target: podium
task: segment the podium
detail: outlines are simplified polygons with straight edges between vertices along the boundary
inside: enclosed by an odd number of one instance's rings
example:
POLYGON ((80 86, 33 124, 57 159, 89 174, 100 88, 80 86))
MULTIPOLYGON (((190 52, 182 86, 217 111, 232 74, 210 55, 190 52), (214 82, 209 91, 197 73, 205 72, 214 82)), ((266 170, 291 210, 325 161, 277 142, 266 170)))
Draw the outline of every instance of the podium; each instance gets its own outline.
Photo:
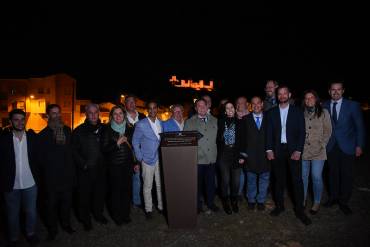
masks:
POLYGON ((196 131, 184 131, 180 132, 169 132, 161 133, 161 147, 163 174, 165 187, 165 195, 167 206, 168 220, 169 228, 179 229, 182 228, 195 228, 197 221, 197 141, 200 137, 200 133, 196 131))

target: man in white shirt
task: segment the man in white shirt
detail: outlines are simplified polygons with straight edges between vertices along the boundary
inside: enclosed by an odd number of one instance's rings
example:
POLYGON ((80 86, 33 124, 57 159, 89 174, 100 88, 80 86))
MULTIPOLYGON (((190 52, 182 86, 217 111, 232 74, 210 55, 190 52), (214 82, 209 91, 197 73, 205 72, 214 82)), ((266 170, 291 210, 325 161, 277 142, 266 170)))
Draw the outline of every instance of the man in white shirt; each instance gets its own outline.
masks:
POLYGON ((148 117, 140 121, 136 124, 132 142, 136 157, 139 162, 141 162, 143 183, 143 190, 145 209, 146 218, 151 220, 153 207, 152 198, 152 192, 153 178, 155 179, 157 194, 158 209, 161 214, 163 209, 161 186, 161 180, 159 163, 158 150, 160 143, 160 133, 162 132, 161 121, 157 117, 158 107, 156 102, 150 101, 147 106, 148 110, 148 117))
POLYGON ((287 169, 291 178, 295 205, 295 212, 296 216, 304 225, 308 225, 312 223, 304 212, 303 201, 303 186, 301 162, 301 154, 303 150, 305 138, 305 123, 303 111, 299 108, 290 104, 291 93, 288 87, 281 86, 277 89, 279 105, 269 110, 267 114, 267 122, 266 145, 267 159, 272 162, 272 170, 275 180, 275 199, 276 207, 270 214, 273 216, 278 216, 285 210, 284 203, 284 194, 286 178, 287 169))
POLYGON ((4 196, 6 206, 9 238, 9 246, 16 246, 20 231, 19 221, 21 206, 26 215, 25 230, 26 238, 31 245, 35 245, 40 242, 35 231, 36 230, 37 214, 36 204, 37 196, 37 171, 36 134, 31 130, 25 132, 25 111, 18 109, 14 109, 9 113, 9 117, 11 126, 11 131, 6 132, 1 136, 0 143, 0 151, 1 155, 0 166, 0 190, 4 196))

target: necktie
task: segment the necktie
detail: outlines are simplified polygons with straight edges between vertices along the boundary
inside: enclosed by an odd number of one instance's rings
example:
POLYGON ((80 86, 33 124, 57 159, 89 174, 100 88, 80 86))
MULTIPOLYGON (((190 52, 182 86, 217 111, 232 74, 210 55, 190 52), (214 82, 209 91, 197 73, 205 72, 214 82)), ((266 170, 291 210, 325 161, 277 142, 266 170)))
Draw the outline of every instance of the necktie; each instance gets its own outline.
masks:
POLYGON ((261 118, 256 116, 256 124, 258 129, 260 129, 261 124, 260 119, 261 118))
POLYGON ((332 111, 333 122, 336 124, 337 120, 337 112, 336 108, 337 102, 333 102, 332 111))

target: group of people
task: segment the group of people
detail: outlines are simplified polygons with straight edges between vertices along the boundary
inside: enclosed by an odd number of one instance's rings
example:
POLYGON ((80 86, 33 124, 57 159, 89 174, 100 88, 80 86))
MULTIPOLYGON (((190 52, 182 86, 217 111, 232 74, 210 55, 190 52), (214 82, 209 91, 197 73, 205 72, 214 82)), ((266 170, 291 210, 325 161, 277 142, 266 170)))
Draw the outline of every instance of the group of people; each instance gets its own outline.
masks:
POLYGON ((107 197, 107 208, 113 221, 118 225, 130 223, 130 207, 143 209, 148 220, 153 217, 153 207, 162 215, 164 208, 160 163, 160 133, 176 131, 199 131, 202 135, 198 142, 197 162, 198 166, 198 213, 204 212, 204 203, 210 211, 217 212, 219 208, 214 201, 219 187, 223 210, 226 214, 239 213, 238 198, 247 182, 246 194, 249 210, 264 210, 271 176, 274 182, 270 185, 276 207, 269 213, 275 217, 284 212, 284 191, 288 174, 292 182, 295 215, 305 225, 312 224, 305 212, 307 202, 308 178, 311 173, 313 188, 313 202, 310 212, 313 216, 319 212, 323 187, 322 170, 327 159, 329 170, 329 200, 323 205, 330 208, 337 203, 345 215, 353 213, 348 204, 351 197, 354 159, 362 154, 365 140, 365 131, 361 109, 358 103, 343 98, 344 82, 332 82, 329 87, 330 101, 322 103, 314 90, 305 91, 302 107, 292 103, 290 90, 287 86, 279 85, 273 80, 268 80, 265 87, 266 99, 256 96, 251 98, 251 111, 248 110, 247 99, 241 96, 234 102, 223 99, 217 118, 211 112, 211 98, 206 95, 194 103, 195 112, 185 121, 183 105, 177 104, 171 107, 172 115, 170 119, 162 122, 157 116, 159 106, 153 100, 147 103, 148 117, 136 111, 135 96, 126 96, 124 106, 118 105, 111 108, 108 125, 101 123, 99 116, 99 106, 95 104, 86 105, 86 121, 73 131, 62 122, 60 105, 54 104, 47 106, 46 113, 48 120, 48 126, 37 134, 30 130, 25 130, 25 112, 19 109, 12 110, 9 114, 11 128, 2 132, 0 139, 0 190, 4 198, 7 215, 9 246, 16 246, 20 231, 19 220, 21 207, 25 213, 26 238, 32 245, 39 242, 35 229, 37 218, 37 201, 44 208, 42 217, 48 230, 48 240, 55 240, 58 230, 58 217, 62 229, 71 234, 75 232, 70 223, 73 193, 76 192, 77 217, 87 232, 93 228, 92 217, 101 224, 107 224, 108 220, 104 215, 104 208, 107 197), (156 193, 152 193, 154 179, 156 193))

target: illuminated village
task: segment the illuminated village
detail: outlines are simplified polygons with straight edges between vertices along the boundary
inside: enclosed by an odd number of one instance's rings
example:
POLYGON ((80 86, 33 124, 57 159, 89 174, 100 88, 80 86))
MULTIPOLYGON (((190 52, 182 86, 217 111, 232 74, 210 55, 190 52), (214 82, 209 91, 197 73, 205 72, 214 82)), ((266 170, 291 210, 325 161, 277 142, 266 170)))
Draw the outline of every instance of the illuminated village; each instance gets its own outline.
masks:
MULTIPOLYGON (((27 113, 26 120, 26 128, 35 130, 37 132, 41 131, 47 124, 45 112, 47 104, 56 103, 62 107, 62 117, 64 122, 73 129, 85 121, 85 106, 92 101, 89 99, 78 99, 76 96, 76 88, 77 80, 66 74, 56 74, 39 78, 13 79, 0 79, 0 127, 6 127, 8 124, 8 113, 13 109, 18 108, 23 110, 27 113)), ((199 91, 199 90, 214 91, 213 80, 207 83, 203 80, 196 81, 179 79, 174 75, 169 80, 172 86, 182 88, 190 88, 199 91)), ((104 102, 99 104, 101 111, 101 120, 106 124, 109 120, 109 112, 115 104, 112 102, 104 102)), ((160 106, 158 115, 161 120, 167 120, 170 116, 169 107, 165 106, 160 106)), ((145 102, 141 99, 137 97, 137 110, 146 115, 145 102)), ((123 93, 119 96, 122 104, 127 94, 123 93)))

